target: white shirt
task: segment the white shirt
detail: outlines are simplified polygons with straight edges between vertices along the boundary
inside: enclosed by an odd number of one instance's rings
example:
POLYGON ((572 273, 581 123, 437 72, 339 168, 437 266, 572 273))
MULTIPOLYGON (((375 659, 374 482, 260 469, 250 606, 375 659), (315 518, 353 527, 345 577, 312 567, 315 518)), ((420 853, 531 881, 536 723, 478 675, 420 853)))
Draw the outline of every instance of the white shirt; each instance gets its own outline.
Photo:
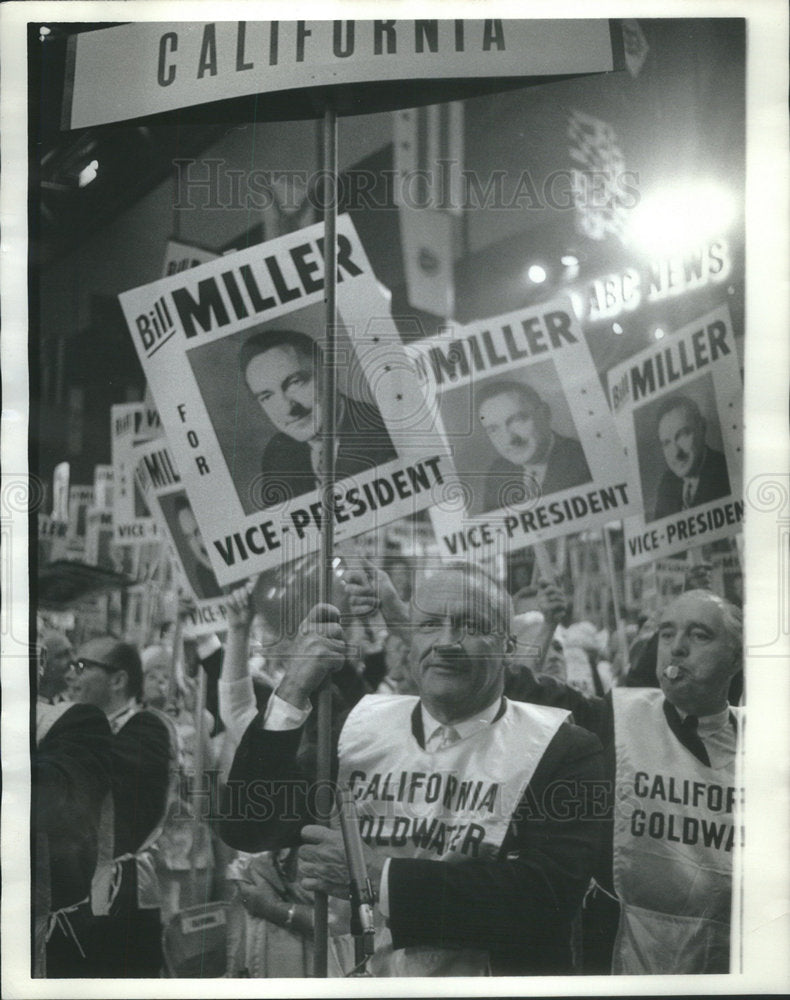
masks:
MULTIPOLYGON (((736 746, 736 731, 730 720, 730 707, 728 706, 720 712, 712 715, 698 717, 697 733, 704 745, 713 768, 718 769, 725 767, 731 762, 735 754, 736 746)), ((689 714, 677 709, 678 714, 682 720, 689 714)))
MULTIPOLYGON (((285 730, 297 728, 310 716, 311 707, 301 710, 273 694, 269 700, 263 720, 263 728, 267 730, 285 730)), ((501 704, 499 696, 493 703, 475 715, 463 720, 452 724, 462 740, 468 738, 492 723, 498 712, 501 704)), ((441 742, 445 726, 430 715, 421 701, 420 706, 426 750, 431 750, 431 745, 441 742)), ((379 893, 379 908, 385 919, 389 917, 388 883, 390 858, 386 858, 383 865, 379 893)))

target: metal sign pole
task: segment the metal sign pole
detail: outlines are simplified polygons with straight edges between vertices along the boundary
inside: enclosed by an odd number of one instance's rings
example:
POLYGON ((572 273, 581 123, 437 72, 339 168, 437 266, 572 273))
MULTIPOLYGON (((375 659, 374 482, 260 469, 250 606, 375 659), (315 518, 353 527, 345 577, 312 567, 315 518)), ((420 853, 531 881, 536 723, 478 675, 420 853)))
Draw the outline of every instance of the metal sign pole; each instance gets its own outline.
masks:
MULTIPOLYGON (((323 349, 324 362, 321 374, 322 444, 322 458, 320 482, 323 508, 321 530, 321 571, 319 583, 319 602, 332 604, 334 529, 332 510, 332 495, 335 477, 336 398, 336 289, 337 267, 337 121, 335 109, 328 105, 324 111, 323 132, 323 180, 326 328, 323 349)), ((333 799, 330 789, 332 742, 332 713, 331 682, 328 678, 318 691, 317 766, 316 770, 317 794, 316 801, 320 821, 328 825, 333 799)), ((328 961, 328 902, 326 894, 316 892, 314 911, 314 977, 326 978, 328 961)))

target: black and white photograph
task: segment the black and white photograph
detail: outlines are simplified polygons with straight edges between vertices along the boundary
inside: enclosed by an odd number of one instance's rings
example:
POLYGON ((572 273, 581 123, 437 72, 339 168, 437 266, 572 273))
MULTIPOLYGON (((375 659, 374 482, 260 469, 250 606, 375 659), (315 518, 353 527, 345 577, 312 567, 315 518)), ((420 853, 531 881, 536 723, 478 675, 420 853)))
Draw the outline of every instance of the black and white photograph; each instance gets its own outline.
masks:
POLYGON ((777 0, 473 3, 241 3, 13 1, 0 5, 2 468, 2 754, 0 991, 4 997, 456 996, 785 994, 790 986, 790 724, 790 570, 788 9, 777 0))
MULTIPOLYGON (((246 514, 268 507, 277 507, 294 498, 317 490, 320 472, 323 405, 319 375, 325 363, 321 347, 323 308, 312 306, 262 327, 189 350, 188 358, 246 514)), ((337 480, 343 480, 399 458, 355 356, 352 342, 343 328, 338 330, 338 348, 347 362, 341 369, 342 387, 338 386, 335 413, 337 444, 335 463, 337 480)))
POLYGON ((674 336, 645 349, 608 371, 609 387, 615 418, 641 490, 641 502, 635 515, 625 523, 625 554, 628 567, 645 564, 656 558, 695 550, 697 542, 717 545, 721 540, 740 538, 745 514, 743 476, 744 469, 742 379, 737 336, 729 307, 723 306, 706 313, 676 331, 674 336))
POLYGON ((644 404, 634 415, 644 496, 654 498, 652 504, 648 499, 646 508, 653 515, 645 520, 657 520, 729 495, 731 491, 725 455, 721 449, 721 435, 712 379, 709 373, 686 384, 685 390, 667 394, 656 403, 644 404))

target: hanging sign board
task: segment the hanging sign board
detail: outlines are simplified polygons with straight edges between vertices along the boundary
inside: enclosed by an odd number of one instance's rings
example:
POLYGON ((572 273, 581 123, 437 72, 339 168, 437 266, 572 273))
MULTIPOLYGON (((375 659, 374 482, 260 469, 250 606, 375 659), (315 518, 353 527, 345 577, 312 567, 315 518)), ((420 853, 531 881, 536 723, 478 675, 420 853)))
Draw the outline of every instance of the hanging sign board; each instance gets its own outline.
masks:
POLYGON ((609 20, 422 19, 418 20, 228 21, 164 23, 131 23, 70 36, 62 122, 65 128, 78 128, 131 119, 242 96, 330 86, 418 79, 519 78, 607 72, 616 69, 609 20))

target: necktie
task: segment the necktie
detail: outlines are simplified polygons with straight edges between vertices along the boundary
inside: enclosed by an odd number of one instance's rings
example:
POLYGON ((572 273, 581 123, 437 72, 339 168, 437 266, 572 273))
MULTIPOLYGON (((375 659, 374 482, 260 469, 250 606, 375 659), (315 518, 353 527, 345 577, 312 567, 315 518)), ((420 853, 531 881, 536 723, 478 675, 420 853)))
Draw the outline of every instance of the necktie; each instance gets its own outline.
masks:
POLYGON ((680 730, 684 737, 683 741, 685 746, 703 763, 710 767, 710 760, 704 743, 698 733, 698 717, 694 715, 689 715, 680 722, 680 730))
POLYGON ((694 493, 694 485, 691 481, 687 481, 684 483, 683 496, 683 508, 688 509, 692 505, 694 493))
POLYGON ((442 726, 436 746, 436 750, 442 750, 458 742, 461 738, 457 730, 452 726, 442 726))

